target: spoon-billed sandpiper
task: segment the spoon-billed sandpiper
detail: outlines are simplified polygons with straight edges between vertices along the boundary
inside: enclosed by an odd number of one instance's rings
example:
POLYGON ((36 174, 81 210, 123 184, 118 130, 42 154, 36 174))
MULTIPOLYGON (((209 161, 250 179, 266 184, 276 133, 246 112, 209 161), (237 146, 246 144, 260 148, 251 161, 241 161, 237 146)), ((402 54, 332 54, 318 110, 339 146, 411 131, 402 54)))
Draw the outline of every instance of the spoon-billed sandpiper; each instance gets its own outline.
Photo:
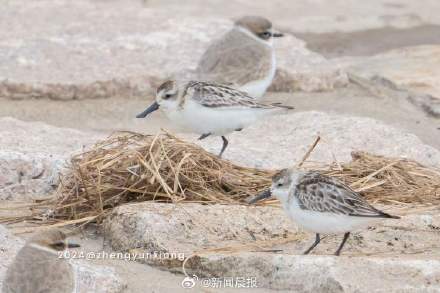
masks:
POLYGON ((335 255, 339 255, 351 231, 367 226, 378 220, 391 218, 398 219, 399 217, 390 215, 373 207, 356 192, 346 185, 336 179, 322 175, 316 172, 303 172, 296 169, 285 169, 276 174, 272 179, 272 184, 270 188, 253 198, 249 203, 253 203, 273 195, 279 200, 289 217, 301 227, 309 231, 316 233, 316 239, 312 246, 306 250, 304 254, 308 254, 320 243, 320 233, 330 234, 344 233, 343 239, 335 255))
POLYGON ((266 116, 286 112, 293 107, 277 104, 264 104, 256 102, 255 99, 244 93, 233 88, 215 83, 193 81, 185 82, 167 81, 157 88, 156 101, 143 112, 136 116, 138 118, 143 118, 160 107, 168 118, 177 125, 193 132, 201 135, 199 139, 203 139, 211 135, 216 136, 221 136, 223 141, 223 145, 219 156, 221 157, 227 146, 228 142, 225 135, 234 131, 240 131, 245 127, 261 119, 266 116))
POLYGON ((263 17, 255 16, 246 16, 235 21, 233 28, 218 40, 214 41, 203 55, 196 70, 199 80, 208 80, 224 84, 229 84, 234 87, 249 94, 251 97, 258 98, 262 97, 272 82, 275 74, 276 64, 276 60, 274 50, 272 45, 274 37, 280 37, 284 35, 273 31, 271 22, 263 17))

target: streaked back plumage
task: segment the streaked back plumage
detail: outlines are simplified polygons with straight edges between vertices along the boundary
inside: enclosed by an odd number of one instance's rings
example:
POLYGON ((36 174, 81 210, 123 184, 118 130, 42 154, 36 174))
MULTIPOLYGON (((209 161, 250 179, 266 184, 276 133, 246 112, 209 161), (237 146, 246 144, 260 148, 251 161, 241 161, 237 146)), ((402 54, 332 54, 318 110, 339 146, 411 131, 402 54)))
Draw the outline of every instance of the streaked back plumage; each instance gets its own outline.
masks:
POLYGON ((389 215, 375 208, 356 192, 348 186, 336 179, 321 174, 317 172, 307 172, 298 178, 298 182, 291 191, 291 195, 297 198, 301 209, 319 212, 325 212, 349 216, 364 217, 389 218, 394 218, 394 216, 389 215))
POLYGON ((286 110, 293 109, 293 107, 277 104, 265 104, 257 102, 253 97, 251 97, 246 93, 226 85, 211 82, 189 81, 184 93, 187 97, 185 98, 190 98, 203 106, 211 108, 221 108, 240 107, 271 110, 282 109, 286 110))

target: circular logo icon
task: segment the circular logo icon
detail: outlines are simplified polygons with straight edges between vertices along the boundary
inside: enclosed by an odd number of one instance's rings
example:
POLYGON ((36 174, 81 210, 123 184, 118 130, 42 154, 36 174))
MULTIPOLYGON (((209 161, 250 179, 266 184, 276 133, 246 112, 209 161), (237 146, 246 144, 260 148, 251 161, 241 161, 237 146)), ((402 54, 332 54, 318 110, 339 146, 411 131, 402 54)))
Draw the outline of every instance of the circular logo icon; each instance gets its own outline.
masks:
POLYGON ((195 282, 194 278, 188 276, 184 278, 182 282, 182 287, 188 289, 193 288, 195 286, 195 282))

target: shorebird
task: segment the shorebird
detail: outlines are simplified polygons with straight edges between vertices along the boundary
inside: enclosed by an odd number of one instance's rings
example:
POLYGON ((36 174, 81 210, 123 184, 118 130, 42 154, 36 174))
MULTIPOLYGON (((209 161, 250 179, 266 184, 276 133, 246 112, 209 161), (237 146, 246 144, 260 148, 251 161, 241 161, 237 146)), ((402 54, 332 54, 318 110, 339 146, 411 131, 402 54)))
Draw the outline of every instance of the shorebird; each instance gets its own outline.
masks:
POLYGON ((171 121, 177 125, 185 129, 201 135, 199 139, 203 139, 209 136, 221 136, 223 144, 219 157, 221 157, 227 146, 228 142, 225 135, 234 131, 240 131, 245 127, 267 116, 279 113, 284 113, 293 107, 277 104, 264 104, 256 102, 255 99, 245 93, 224 85, 215 83, 195 81, 181 82, 168 80, 158 87, 156 95, 156 101, 144 111, 136 116, 138 118, 144 118, 149 114, 160 108, 171 121))
POLYGON ((283 37, 283 34, 273 31, 271 22, 263 17, 257 16, 245 16, 235 21, 233 28, 223 36, 211 44, 201 58, 195 72, 200 80, 207 80, 230 85, 238 89, 247 93, 252 97, 257 98, 261 98, 269 87, 275 75, 276 61, 273 45, 273 37, 283 37))
POLYGON ((67 248, 80 247, 76 244, 67 242, 65 234, 59 230, 49 230, 32 237, 18 253, 13 262, 8 268, 3 285, 3 293, 24 293, 43 292, 47 293, 74 292, 74 276, 72 268, 66 260, 59 257, 58 252, 67 248))
POLYGON ((273 176, 271 188, 254 197, 249 203, 254 203, 260 200, 271 197, 273 195, 279 200, 288 216, 301 227, 316 234, 315 242, 303 253, 308 255, 320 242, 320 234, 331 234, 344 233, 344 237, 335 254, 339 256, 342 249, 349 236, 351 231, 366 227, 378 220, 385 219, 399 219, 399 217, 390 215, 377 209, 372 206, 356 192, 343 183, 333 178, 314 172, 304 172, 294 168, 292 169, 285 169, 273 176))

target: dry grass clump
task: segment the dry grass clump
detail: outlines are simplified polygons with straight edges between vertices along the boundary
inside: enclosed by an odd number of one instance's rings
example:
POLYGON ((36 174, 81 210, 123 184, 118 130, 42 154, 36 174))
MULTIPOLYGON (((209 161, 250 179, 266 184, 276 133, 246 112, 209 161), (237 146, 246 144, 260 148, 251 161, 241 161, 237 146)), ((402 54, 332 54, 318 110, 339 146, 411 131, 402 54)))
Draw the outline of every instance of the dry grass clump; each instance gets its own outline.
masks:
MULTIPOLYGON (((32 215, 24 219, 8 218, 7 222, 23 220, 46 223, 50 222, 56 225, 79 224, 102 218, 106 214, 114 207, 126 203, 152 200, 174 202, 185 201, 213 203, 236 204, 244 203, 245 199, 268 187, 272 176, 277 171, 272 171, 242 167, 221 159, 207 152, 197 145, 185 142, 167 133, 154 136, 126 132, 113 136, 97 144, 88 151, 73 157, 66 173, 61 176, 61 182, 56 200, 37 203, 32 208, 32 215)), ((362 152, 354 152, 350 163, 314 166, 314 168, 324 174, 338 178, 358 191, 370 201, 383 204, 440 205, 440 170, 425 167, 411 160, 381 157, 362 152)), ((298 165, 301 166, 318 142, 319 137, 304 158, 298 165)))
POLYGON ((222 203, 237 203, 242 199, 259 191, 268 186, 272 172, 268 171, 242 167, 220 159, 216 156, 205 151, 197 145, 185 142, 167 133, 155 136, 132 133, 125 134, 112 137, 97 144, 90 150, 72 158, 70 170, 62 178, 58 192, 61 196, 58 201, 56 211, 57 216, 77 219, 103 213, 104 211, 127 202, 152 200, 177 202, 182 201, 198 201, 222 203))
POLYGON ((412 160, 400 158, 390 158, 369 154, 365 152, 352 152, 352 161, 341 165, 337 164, 333 164, 323 170, 323 174, 338 178, 366 197, 369 201, 374 203, 393 204, 410 203, 428 205, 433 204, 440 204, 440 170, 433 168, 428 168, 412 160))

